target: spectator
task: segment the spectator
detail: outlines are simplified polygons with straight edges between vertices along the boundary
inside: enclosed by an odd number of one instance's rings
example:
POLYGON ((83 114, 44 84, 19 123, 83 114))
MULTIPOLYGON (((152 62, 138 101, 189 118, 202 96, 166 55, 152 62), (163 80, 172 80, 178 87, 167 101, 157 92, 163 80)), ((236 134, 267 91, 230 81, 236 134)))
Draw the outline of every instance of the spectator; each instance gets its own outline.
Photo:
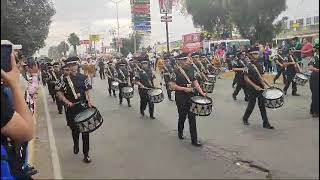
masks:
POLYGON ((12 70, 9 72, 4 72, 1 68, 1 148, 3 148, 8 155, 8 160, 10 167, 11 175, 17 178, 21 178, 23 174, 22 164, 18 164, 16 159, 12 159, 12 155, 15 156, 15 149, 9 146, 9 139, 16 144, 20 144, 29 141, 33 136, 35 124, 34 123, 32 114, 29 110, 24 100, 23 95, 20 89, 19 84, 20 73, 18 68, 16 64, 16 60, 14 54, 12 54, 11 57, 12 70), (4 91, 5 87, 9 87, 13 96, 11 96, 4 91), (10 105, 12 102, 12 106, 10 105))
POLYGON ((276 44, 273 44, 271 47, 271 56, 269 57, 270 59, 273 71, 271 72, 275 73, 277 70, 277 65, 274 57, 276 56, 274 55, 279 54, 277 52, 277 48, 276 44))
POLYGON ((269 73, 270 71, 270 73, 272 72, 272 68, 271 63, 269 56, 271 56, 271 46, 267 43, 264 50, 264 61, 265 71, 269 73))
POLYGON ((264 47, 261 43, 259 46, 258 61, 259 65, 260 64, 263 69, 262 73, 263 72, 265 72, 264 59, 264 47))
POLYGON ((301 50, 302 62, 302 66, 303 72, 306 72, 306 68, 308 68, 308 64, 310 63, 313 58, 313 47, 311 43, 305 38, 303 40, 303 46, 301 50))

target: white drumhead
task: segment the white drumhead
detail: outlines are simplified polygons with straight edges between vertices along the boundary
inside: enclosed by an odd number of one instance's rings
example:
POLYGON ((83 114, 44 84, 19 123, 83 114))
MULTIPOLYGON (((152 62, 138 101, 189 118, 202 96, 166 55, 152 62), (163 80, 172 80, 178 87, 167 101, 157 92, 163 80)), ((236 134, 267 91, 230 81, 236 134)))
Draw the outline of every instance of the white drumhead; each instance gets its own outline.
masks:
POLYGON ((197 103, 200 104, 208 104, 212 103, 212 100, 210 98, 201 96, 195 96, 191 97, 191 99, 192 101, 197 103))
POLYGON ((133 92, 134 91, 132 87, 123 87, 122 91, 126 93, 131 92, 133 92))
POLYGON ((113 81, 111 84, 114 86, 118 86, 119 84, 119 82, 113 81))
POLYGON ((161 93, 163 92, 162 89, 152 89, 148 91, 148 94, 152 96, 157 95, 163 94, 161 93))
POLYGON ((283 93, 280 89, 272 88, 271 89, 267 89, 263 94, 265 98, 270 99, 277 99, 281 97, 282 95, 283 97, 283 93))
POLYGON ((87 119, 96 112, 96 109, 94 108, 90 108, 85 110, 84 111, 79 113, 75 118, 76 123, 77 122, 81 122, 83 120, 87 119))
POLYGON ((308 79, 306 75, 305 77, 305 75, 301 73, 297 73, 298 74, 296 74, 298 78, 299 76, 299 78, 307 80, 308 79))

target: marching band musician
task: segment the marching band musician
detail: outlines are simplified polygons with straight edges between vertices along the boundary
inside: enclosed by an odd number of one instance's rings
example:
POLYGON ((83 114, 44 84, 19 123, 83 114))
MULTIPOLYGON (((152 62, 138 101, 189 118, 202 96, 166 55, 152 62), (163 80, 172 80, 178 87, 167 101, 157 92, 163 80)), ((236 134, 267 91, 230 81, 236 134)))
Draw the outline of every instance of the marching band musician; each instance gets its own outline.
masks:
POLYGON ((131 60, 130 58, 128 66, 129 76, 130 84, 132 88, 134 88, 134 84, 135 70, 135 66, 132 58, 131 60))
POLYGON ((138 69, 136 74, 135 81, 138 86, 138 89, 140 97, 140 112, 142 116, 144 116, 144 112, 146 108, 146 107, 148 103, 149 109, 149 114, 151 119, 155 119, 154 114, 154 103, 150 101, 150 100, 147 93, 150 88, 154 88, 154 83, 153 81, 155 77, 150 67, 149 66, 149 62, 147 61, 142 61, 141 64, 142 67, 138 69))
MULTIPOLYGON (((60 87, 58 94, 60 99, 65 103, 67 107, 66 114, 67 120, 67 124, 70 128, 72 132, 73 144, 74 142, 73 150, 74 154, 78 154, 79 150, 79 137, 80 133, 79 129, 76 125, 74 120, 77 114, 83 111, 86 105, 89 107, 93 107, 93 105, 90 97, 89 90, 92 88, 89 82, 88 77, 78 72, 78 63, 79 57, 69 57, 66 61, 67 66, 70 70, 70 74, 64 78, 63 82, 61 82, 60 87)), ((86 164, 91 162, 89 155, 89 134, 88 132, 82 133, 83 149, 84 158, 83 160, 86 164)))
POLYGON ((201 84, 202 83, 206 80, 206 77, 204 73, 205 69, 201 63, 199 57, 200 56, 199 53, 192 53, 191 55, 193 62, 194 66, 193 66, 195 70, 197 73, 196 77, 198 82, 201 84))
MULTIPOLYGON (((120 60, 116 65, 117 76, 115 78, 119 83, 119 104, 121 105, 123 100, 122 93, 122 88, 129 86, 129 73, 127 69, 127 65, 128 67, 126 60, 120 60)), ((130 100, 131 99, 127 98, 128 107, 131 107, 130 100)))
POLYGON ((107 62, 108 67, 107 65, 106 70, 106 74, 108 78, 108 91, 110 96, 112 96, 111 91, 112 91, 114 97, 116 97, 116 94, 114 89, 111 89, 111 84, 114 80, 115 71, 116 71, 112 63, 113 63, 111 59, 110 61, 107 62))
MULTIPOLYGON (((59 82, 56 86, 56 87, 59 91, 60 86, 63 82, 65 77, 69 76, 70 72, 70 69, 69 68, 66 64, 61 67, 63 75, 62 73, 62 77, 61 75, 59 82)), ((67 118, 66 112, 66 108, 67 108, 66 104, 65 104, 61 101, 64 107, 64 109, 66 117, 67 118)), ((59 99, 58 93, 57 91, 57 95, 59 99)))
POLYGON ((262 74, 262 68, 257 67, 259 63, 257 63, 258 55, 259 51, 255 51, 250 53, 251 55, 251 59, 250 57, 251 62, 246 62, 247 66, 247 70, 246 70, 244 75, 244 79, 247 84, 247 89, 249 97, 249 102, 246 109, 245 113, 243 117, 243 123, 248 126, 249 124, 248 120, 255 106, 256 102, 257 98, 258 100, 258 104, 262 118, 263 122, 263 128, 270 129, 274 129, 274 127, 270 125, 267 115, 266 111, 265 102, 264 98, 262 94, 265 88, 270 87, 270 86, 263 78, 261 74, 262 74))
POLYGON ((170 62, 169 59, 165 59, 162 74, 163 72, 163 77, 165 84, 167 92, 168 98, 170 101, 174 101, 172 99, 172 92, 169 86, 170 78, 170 76, 173 72, 173 67, 172 67, 170 62))
MULTIPOLYGON (((286 82, 285 67, 283 63, 284 63, 284 59, 278 54, 276 54, 274 58, 275 58, 275 61, 277 65, 277 74, 274 78, 273 83, 275 84, 277 79, 279 78, 282 73, 283 80, 283 84, 287 83, 286 82)), ((282 54, 280 53, 282 53, 280 47, 278 50, 278 53, 282 54)))
POLYGON ((245 57, 245 52, 240 51, 240 52, 237 53, 237 57, 235 62, 233 63, 233 67, 232 69, 235 73, 236 84, 237 84, 236 88, 232 95, 233 99, 236 100, 238 99, 236 98, 240 90, 243 89, 245 96, 245 101, 248 101, 248 98, 247 91, 244 79, 244 71, 245 65, 243 61, 244 61, 245 57))
POLYGON ((285 96, 287 93, 287 91, 291 83, 292 83, 292 96, 299 96, 301 95, 297 94, 297 84, 293 80, 296 74, 296 67, 299 66, 293 57, 293 53, 290 49, 289 52, 288 61, 286 62, 284 62, 284 64, 286 67, 286 75, 287 77, 284 89, 283 89, 285 96))
POLYGON ((59 114, 62 114, 63 107, 63 103, 56 97, 58 95, 56 94, 58 90, 57 87, 56 87, 59 82, 62 75, 62 73, 60 69, 60 63, 56 62, 53 65, 53 72, 52 70, 49 74, 49 84, 51 90, 54 95, 57 107, 59 114))
POLYGON ((312 96, 311 108, 310 109, 310 114, 312 114, 312 117, 317 118, 319 118, 319 43, 314 44, 314 48, 316 52, 316 54, 313 59, 309 64, 309 71, 311 71, 310 81, 309 79, 310 88, 312 96))
POLYGON ((49 63, 47 63, 48 70, 47 73, 48 76, 47 81, 48 89, 49 93, 51 96, 53 100, 54 103, 56 101, 55 96, 55 91, 54 93, 55 89, 55 85, 54 82, 50 82, 51 73, 53 72, 53 64, 49 63))
POLYGON ((178 111, 179 116, 178 123, 178 136, 180 140, 184 139, 183 133, 184 127, 184 123, 188 115, 190 132, 191 136, 191 142, 193 146, 200 147, 202 144, 198 140, 197 136, 196 119, 196 115, 190 111, 191 101, 190 97, 194 96, 194 88, 203 96, 207 96, 202 90, 195 76, 194 71, 194 67, 193 67, 187 63, 188 56, 185 52, 176 57, 179 65, 177 65, 173 72, 171 76, 170 83, 170 88, 175 91, 175 99, 178 111))

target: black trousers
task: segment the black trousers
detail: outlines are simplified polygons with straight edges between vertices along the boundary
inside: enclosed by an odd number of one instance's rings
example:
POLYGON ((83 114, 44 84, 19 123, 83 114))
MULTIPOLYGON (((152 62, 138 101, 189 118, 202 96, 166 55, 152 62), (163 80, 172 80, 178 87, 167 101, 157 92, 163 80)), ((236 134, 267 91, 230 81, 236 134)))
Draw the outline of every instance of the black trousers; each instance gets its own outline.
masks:
POLYGON ((51 96, 54 102, 56 101, 55 88, 55 86, 51 84, 48 84, 48 89, 49 93, 51 96))
POLYGON ((99 71, 100 76, 101 80, 105 79, 105 73, 102 69, 102 71, 99 71))
MULTIPOLYGON (((129 85, 126 83, 119 83, 119 102, 121 105, 123 100, 122 93, 122 88, 126 87, 129 85)), ((127 100, 128 105, 130 105, 130 99, 129 98, 125 99, 127 100)))
POLYGON ((172 92, 169 87, 169 82, 165 82, 166 89, 167 91, 168 99, 170 99, 171 101, 172 97, 172 92))
POLYGON ((56 94, 56 102, 57 108, 59 113, 62 113, 64 104, 63 103, 57 96, 56 94))
POLYGON ((243 83, 237 82, 237 85, 234 92, 233 91, 233 96, 236 97, 240 91, 242 89, 243 89, 246 101, 248 99, 248 95, 247 88, 245 84, 246 83, 241 82, 243 83))
POLYGON ((258 92, 250 87, 249 89, 248 87, 249 99, 249 100, 245 113, 243 117, 243 121, 248 121, 249 118, 254 109, 256 102, 257 98, 258 100, 258 106, 260 110, 260 112, 263 122, 263 124, 267 124, 269 123, 268 118, 266 113, 265 102, 263 95, 262 97, 262 92, 258 92))
POLYGON ((190 134, 191 136, 191 141, 193 142, 197 142, 197 135, 196 120, 196 116, 194 113, 190 112, 190 108, 191 104, 190 97, 184 97, 181 95, 176 95, 175 98, 176 103, 178 111, 179 118, 178 121, 178 131, 179 135, 183 135, 184 125, 185 121, 188 116, 190 134))
POLYGON ((291 83, 292 83, 292 94, 296 94, 297 92, 297 85, 293 80, 295 76, 295 74, 288 74, 286 84, 285 82, 284 92, 287 92, 288 89, 291 83))
POLYGON ((131 72, 129 77, 130 83, 132 88, 134 88, 134 75, 135 77, 134 72, 131 72))
POLYGON ((137 90, 139 91, 140 99, 140 112, 143 114, 147 106, 148 103, 149 110, 149 114, 152 118, 154 115, 154 103, 152 102, 150 102, 150 100, 147 94, 147 91, 149 90, 140 88, 137 90))
POLYGON ((276 80, 280 77, 281 73, 283 78, 283 82, 285 85, 286 81, 285 69, 280 67, 280 66, 277 65, 277 74, 274 78, 274 82, 276 82, 276 80))
MULTIPOLYGON (((74 105, 76 106, 70 108, 68 107, 66 111, 67 122, 69 127, 70 127, 72 134, 73 142, 74 146, 78 147, 79 145, 79 140, 80 132, 74 121, 74 119, 77 114, 83 110, 83 108, 77 105, 74 105)), ((88 156, 89 152, 89 133, 81 133, 82 134, 83 154, 86 156, 88 156)))
POLYGON ((237 83, 236 77, 235 76, 232 83, 232 87, 234 87, 237 83))
POLYGON ((115 90, 112 90, 111 88, 111 82, 113 82, 113 79, 109 78, 108 79, 108 90, 110 97, 111 95, 111 91, 112 91, 114 96, 116 95, 115 90))
POLYGON ((319 114, 319 73, 318 75, 314 75, 312 74, 310 78, 309 84, 310 84, 311 95, 312 99, 310 111, 311 114, 319 114))

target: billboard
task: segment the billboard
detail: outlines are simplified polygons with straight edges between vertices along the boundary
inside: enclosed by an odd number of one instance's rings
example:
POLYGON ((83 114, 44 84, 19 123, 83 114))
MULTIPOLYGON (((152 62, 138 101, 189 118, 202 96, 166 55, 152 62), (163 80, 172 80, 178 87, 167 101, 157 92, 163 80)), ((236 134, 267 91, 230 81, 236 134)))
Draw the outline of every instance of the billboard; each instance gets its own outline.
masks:
POLYGON ((90 40, 80 40, 80 44, 83 45, 84 44, 89 45, 90 44, 90 40))
POLYGON ((193 43, 200 42, 200 33, 189 33, 191 34, 187 34, 183 35, 182 40, 183 44, 193 43))
POLYGON ((90 35, 89 37, 90 41, 95 42, 99 41, 100 39, 99 35, 90 35))

